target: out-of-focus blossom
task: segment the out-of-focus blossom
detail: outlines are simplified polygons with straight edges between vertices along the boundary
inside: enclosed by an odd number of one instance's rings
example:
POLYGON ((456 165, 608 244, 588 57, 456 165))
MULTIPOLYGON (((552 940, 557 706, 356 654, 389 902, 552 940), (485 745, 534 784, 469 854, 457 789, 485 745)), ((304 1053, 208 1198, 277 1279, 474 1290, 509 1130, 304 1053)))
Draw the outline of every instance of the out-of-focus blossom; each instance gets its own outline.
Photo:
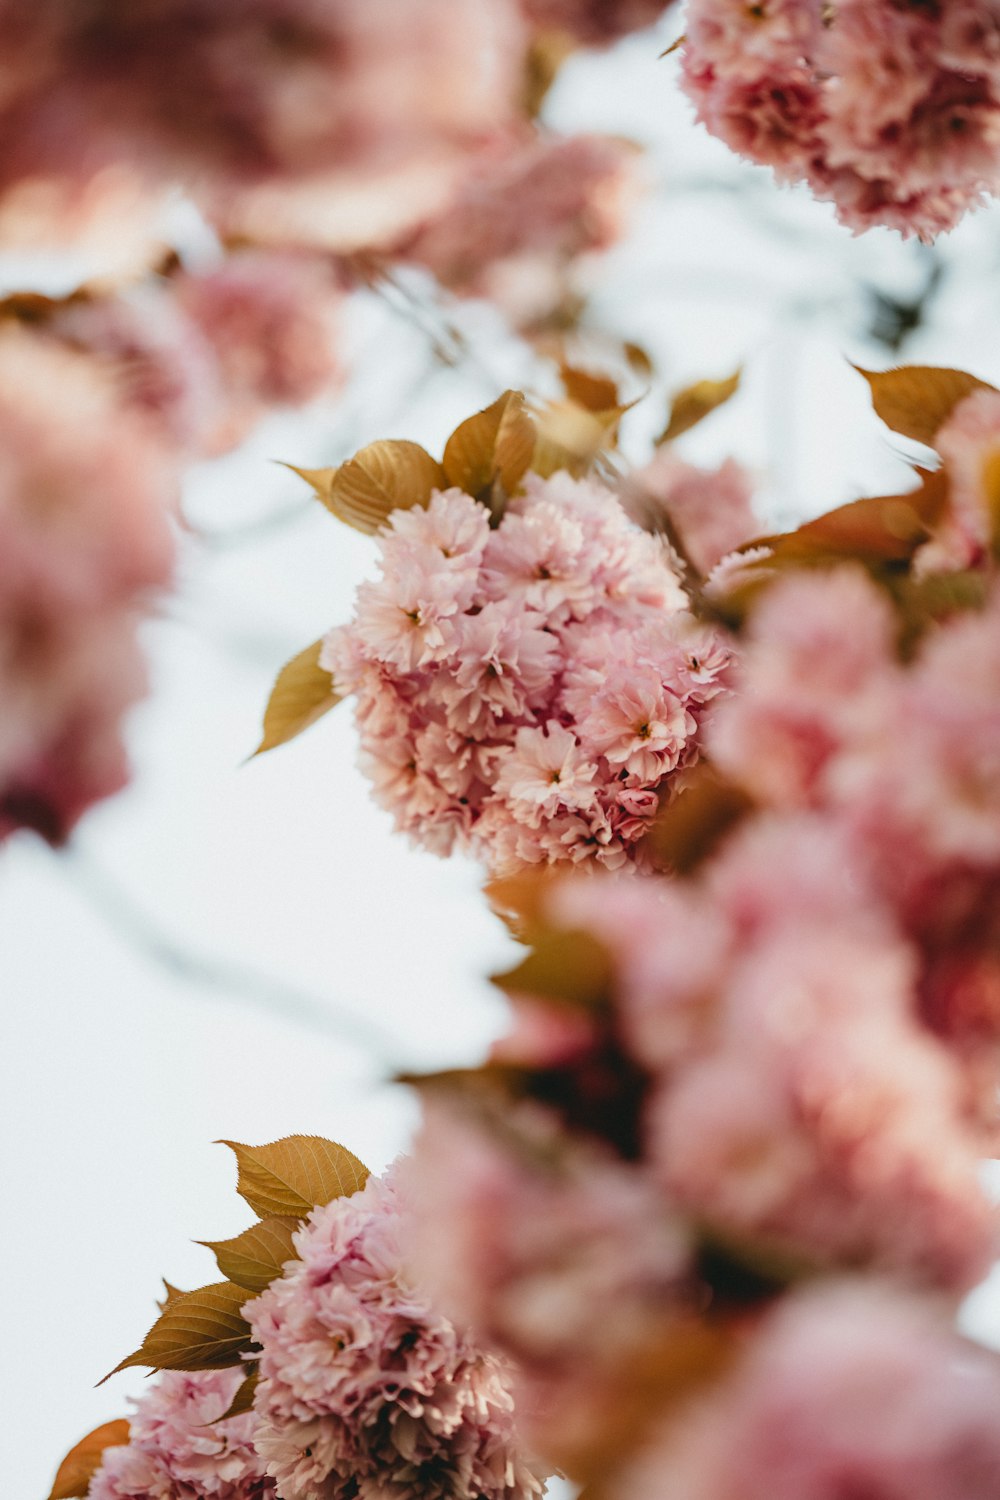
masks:
POLYGON ((523 47, 522 22, 511 0, 481 0, 472 7, 431 0, 416 9, 405 0, 169 0, 138 0, 125 8, 93 0, 4 0, 0 13, 0 116, 5 144, 2 174, 4 185, 45 178, 85 181, 111 163, 137 163, 156 178, 238 182, 291 177, 332 170, 366 175, 451 146, 473 144, 510 120, 523 47))
POLYGON ((739 152, 773 168, 781 181, 805 180, 818 197, 832 200, 842 221, 857 232, 881 223, 929 239, 955 225, 966 212, 1000 189, 1000 69, 996 45, 1000 19, 993 0, 963 0, 945 5, 901 5, 892 0, 839 0, 825 8, 816 0, 768 0, 758 5, 732 5, 723 0, 688 0, 683 82, 704 125, 739 152))
POLYGON ((457 293, 490 298, 506 309, 514 322, 525 322, 544 313, 561 298, 568 265, 584 253, 605 250, 621 236, 629 207, 639 188, 637 150, 625 142, 591 134, 562 139, 541 137, 498 142, 493 148, 470 158, 469 170, 449 202, 396 248, 403 257, 428 267, 442 285, 457 293))
POLYGON ((645 1171, 617 1160, 597 1143, 571 1139, 544 1109, 526 1104, 508 1115, 503 1126, 433 1097, 425 1102, 423 1126, 405 1170, 412 1215, 412 1252, 421 1278, 458 1322, 467 1323, 486 1344, 514 1358, 517 1412, 546 1449, 575 1445, 589 1422, 600 1421, 602 1404, 613 1398, 617 1383, 657 1338, 668 1338, 685 1300, 692 1259, 688 1237, 645 1171))
POLYGON ((699 572, 708 575, 725 556, 752 538, 760 530, 752 509, 753 492, 749 474, 733 459, 727 459, 717 470, 705 470, 681 460, 667 445, 659 448, 650 462, 630 479, 622 496, 626 510, 640 523, 654 531, 665 519, 681 544, 687 557, 699 572))
POLYGON ((263 1500, 276 1492, 253 1445, 254 1416, 250 1412, 216 1425, 216 1420, 228 1409, 245 1373, 237 1368, 213 1371, 161 1373, 147 1393, 135 1402, 128 1444, 107 1449, 87 1492, 89 1500, 222 1500, 263 1500))
POLYGON ((1000 1369, 995 1356, 956 1336, 938 1311, 887 1287, 845 1282, 794 1294, 754 1333, 739 1367, 723 1386, 682 1414, 623 1475, 614 1493, 633 1500, 735 1500, 856 1500, 862 1496, 917 1500, 992 1500, 1000 1486, 1000 1435, 995 1418, 1000 1399, 1000 1369))
POLYGON ((174 478, 166 452, 139 420, 128 417, 91 362, 28 336, 11 333, 0 344, 0 690, 5 708, 0 723, 0 837, 20 826, 33 827, 55 842, 65 837, 86 805, 120 788, 127 771, 120 734, 122 713, 143 690, 144 674, 135 629, 149 591, 166 584, 172 555, 167 523, 174 478))
POLYGON ((368 1180, 364 1190, 314 1210, 295 1237, 298 1258, 245 1311, 262 1352, 254 1410, 254 1444, 284 1500, 374 1500, 387 1494, 447 1500, 459 1494, 481 1500, 529 1500, 543 1491, 542 1472, 519 1448, 507 1371, 497 1358, 484 1352, 435 1309, 406 1267, 409 1244, 407 1205, 398 1192, 394 1177, 368 1180))
POLYGON ((457 489, 435 495, 428 507, 394 512, 380 538, 383 577, 360 588, 353 623, 328 635, 321 657, 340 691, 356 694, 363 766, 373 781, 376 798, 394 813, 399 827, 438 852, 465 847, 500 872, 528 863, 594 859, 616 868, 635 858, 666 778, 695 758, 700 721, 727 682, 730 652, 720 638, 692 621, 667 549, 630 523, 612 493, 599 484, 558 475, 545 481, 529 476, 525 495, 512 501, 497 528, 491 530, 486 509, 457 489))

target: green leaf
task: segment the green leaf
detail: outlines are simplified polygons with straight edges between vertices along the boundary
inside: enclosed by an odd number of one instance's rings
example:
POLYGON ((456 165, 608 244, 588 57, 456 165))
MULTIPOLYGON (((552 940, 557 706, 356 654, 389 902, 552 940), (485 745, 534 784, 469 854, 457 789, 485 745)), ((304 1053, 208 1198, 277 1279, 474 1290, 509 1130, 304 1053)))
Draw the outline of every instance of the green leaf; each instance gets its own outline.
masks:
POLYGON ((225 1421, 235 1416, 244 1414, 252 1409, 255 1393, 259 1378, 259 1367, 256 1363, 247 1367, 249 1372, 238 1388, 228 1408, 209 1425, 214 1425, 219 1422, 225 1421))
POLYGON ((93 1478, 101 1464, 105 1452, 108 1448, 127 1445, 129 1439, 130 1423, 122 1418, 103 1424, 91 1432, 72 1448, 59 1466, 48 1500, 73 1500, 86 1496, 93 1478))
POLYGON ((359 1159, 341 1145, 317 1136, 295 1135, 260 1146, 249 1146, 231 1141, 222 1141, 236 1153, 239 1171, 237 1191, 261 1219, 277 1216, 303 1217, 316 1206, 326 1204, 336 1197, 349 1195, 363 1187, 369 1173, 359 1159))
POLYGON ((234 1238, 220 1242, 199 1241, 215 1254, 220 1271, 227 1279, 251 1292, 262 1292, 280 1272, 285 1262, 298 1258, 291 1238, 301 1222, 297 1217, 271 1216, 252 1226, 234 1238))
POLYGON ((253 755, 258 755, 290 741, 320 719, 342 699, 333 690, 331 674, 318 663, 323 640, 318 640, 290 660, 280 671, 265 709, 262 738, 253 755))
POLYGON ((496 486, 502 487, 502 500, 514 493, 530 466, 535 443, 535 427, 525 407, 525 398, 520 392, 508 390, 495 402, 459 425, 448 440, 443 454, 443 467, 448 482, 487 504, 496 499, 496 486))
POLYGON ((743 370, 739 369, 732 376, 719 380, 703 379, 680 391, 673 397, 669 422, 658 440, 659 444, 672 441, 691 429, 728 400, 738 391, 743 370))
POLYGON ((172 1299, 148 1332, 140 1348, 121 1362, 104 1379, 128 1367, 147 1366, 157 1370, 164 1369, 194 1371, 225 1368, 240 1364, 242 1353, 252 1351, 251 1331, 240 1310, 248 1298, 246 1289, 226 1281, 182 1294, 172 1299))
POLYGON ((434 490, 446 487, 445 470, 417 443, 405 440, 381 440, 366 446, 334 472, 329 489, 328 508, 342 521, 367 534, 374 534, 387 520, 393 510, 427 505, 434 490))
POLYGON ((894 431, 932 447, 938 431, 963 399, 977 390, 994 390, 994 387, 963 371, 942 367, 904 366, 877 373, 854 366, 869 384, 876 413, 894 431))

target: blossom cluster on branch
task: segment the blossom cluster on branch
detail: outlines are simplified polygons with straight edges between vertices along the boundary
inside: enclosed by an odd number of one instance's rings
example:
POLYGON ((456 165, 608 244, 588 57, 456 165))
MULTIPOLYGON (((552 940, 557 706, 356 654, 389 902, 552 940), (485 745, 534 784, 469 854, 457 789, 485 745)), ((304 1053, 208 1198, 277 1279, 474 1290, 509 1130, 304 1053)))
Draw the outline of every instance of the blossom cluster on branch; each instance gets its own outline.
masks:
POLYGON ((1000 189, 1000 9, 993 0, 802 0, 764 0, 758 4, 733 4, 726 0, 688 0, 682 79, 702 123, 737 152, 772 168, 781 182, 806 182, 817 197, 833 201, 840 220, 857 232, 881 224, 930 240, 957 224, 967 211, 1000 189))

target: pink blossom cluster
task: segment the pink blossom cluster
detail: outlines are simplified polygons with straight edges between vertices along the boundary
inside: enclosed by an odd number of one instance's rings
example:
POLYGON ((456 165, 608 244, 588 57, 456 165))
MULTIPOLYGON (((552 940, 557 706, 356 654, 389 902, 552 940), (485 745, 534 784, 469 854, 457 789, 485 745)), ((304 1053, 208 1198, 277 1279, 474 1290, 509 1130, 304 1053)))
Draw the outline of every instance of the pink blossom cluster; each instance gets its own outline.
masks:
POLYGON ((605 250, 621 236, 629 208, 638 191, 637 149, 622 141, 593 134, 568 137, 523 136, 495 141, 493 147, 472 155, 449 200, 401 242, 394 253, 428 267, 442 286, 460 294, 489 298, 506 310, 515 323, 525 323, 548 312, 564 296, 566 269, 583 254, 605 250))
POLYGON ((164 1372, 136 1404, 127 1444, 106 1449, 101 1465, 90 1483, 87 1500, 262 1500, 275 1494, 274 1481, 268 1478, 253 1443, 254 1418, 251 1412, 216 1423, 231 1403, 244 1376, 239 1368, 198 1372, 164 1372))
POLYGON ((512 0, 478 0, 474 7, 429 0, 415 8, 405 0, 135 0, 125 7, 96 0, 3 0, 0 12, 0 118, 4 147, 0 178, 5 186, 51 178, 83 183, 116 163, 136 164, 156 179, 240 183, 336 171, 367 175, 405 160, 471 145, 511 119, 524 41, 522 18, 512 0))
POLYGON ((144 670, 135 630, 151 591, 166 585, 172 562, 167 516, 174 499, 174 472, 168 455, 142 423, 125 415, 88 360, 13 331, 0 340, 0 688, 0 839, 22 825, 35 829, 54 842, 63 839, 89 804, 119 789, 127 774, 120 729, 123 713, 144 690, 144 670))
POLYGON ((507 1370, 437 1312, 407 1270, 407 1206, 392 1176, 369 1179, 364 1190, 315 1210, 294 1238, 298 1258, 245 1311, 262 1352, 254 1412, 254 1445, 284 1500, 375 1500, 390 1493, 404 1500, 448 1500, 529 1500, 543 1492, 542 1470, 524 1455, 518 1443, 507 1370))
POLYGON ((140 413, 155 425, 165 443, 187 457, 213 456, 237 446, 263 417, 276 408, 300 406, 337 387, 343 376, 339 355, 342 294, 333 271, 320 258, 288 251, 242 250, 229 255, 219 265, 201 270, 179 269, 113 295, 79 295, 57 305, 41 327, 45 334, 106 364, 125 406, 140 413))
POLYGON ((707 576, 725 557, 760 532, 753 510, 753 486, 748 472, 733 459, 727 459, 717 470, 704 470, 681 459, 667 443, 657 449, 651 461, 630 478, 623 493, 623 505, 638 523, 651 530, 666 530, 696 570, 707 576))
POLYGON ((934 444, 943 462, 948 480, 948 509, 932 537, 917 553, 914 567, 923 575, 981 566, 987 558, 995 536, 1000 532, 1000 512, 997 505, 997 485, 1000 474, 1000 392, 982 388, 959 402, 935 436, 934 444))
POLYGON ((503 1121, 431 1097, 425 1099, 422 1128, 403 1170, 413 1209, 410 1253, 422 1281, 448 1313, 512 1361, 517 1412, 529 1435, 548 1452, 567 1452, 586 1443, 588 1430, 599 1430, 605 1407, 654 1341, 672 1337, 691 1284, 692 1238, 644 1166, 623 1163, 596 1140, 570 1139, 548 1110, 527 1103, 506 1110, 503 1121))
POLYGON ((359 588, 353 622, 327 636, 321 656, 338 692, 356 694, 362 764, 378 801, 393 813, 398 827, 436 853, 467 849, 500 873, 538 862, 595 860, 614 869, 635 860, 669 778, 694 761, 701 722, 726 684, 731 652, 718 636, 693 622, 668 547, 629 522, 613 493, 601 484, 558 474, 546 480, 531 476, 493 529, 486 509, 460 490, 435 493, 427 507, 394 511, 379 539, 382 577, 359 588))
POLYGON ((881 224, 929 240, 958 223, 967 211, 1000 189, 1000 12, 994 0, 833 0, 764 0, 759 4, 734 4, 727 0, 689 0, 683 61, 684 86, 705 126, 739 153, 771 167, 781 182, 806 181, 816 196, 834 202, 839 219, 857 232, 881 224))
POLYGON ((836 829, 919 957, 916 988, 921 1014, 934 1031, 965 1057, 987 1121, 995 1122, 996 1067, 1000 1050, 1000 963, 997 942, 1000 883, 1000 596, 994 586, 983 610, 955 616, 926 636, 913 661, 903 665, 895 657, 893 616, 885 599, 859 570, 841 569, 825 575, 793 577, 773 586, 754 614, 746 642, 740 691, 729 699, 712 728, 711 752, 716 763, 763 805, 783 814, 809 808, 836 829))
POLYGON ((651 1441, 617 1483, 614 1493, 632 1500, 735 1500, 859 1500, 860 1496, 891 1500, 993 1500, 1000 1489, 1000 1364, 995 1356, 956 1336, 939 1310, 889 1288, 854 1282, 836 1283, 792 1294, 764 1322, 732 1375, 651 1441))

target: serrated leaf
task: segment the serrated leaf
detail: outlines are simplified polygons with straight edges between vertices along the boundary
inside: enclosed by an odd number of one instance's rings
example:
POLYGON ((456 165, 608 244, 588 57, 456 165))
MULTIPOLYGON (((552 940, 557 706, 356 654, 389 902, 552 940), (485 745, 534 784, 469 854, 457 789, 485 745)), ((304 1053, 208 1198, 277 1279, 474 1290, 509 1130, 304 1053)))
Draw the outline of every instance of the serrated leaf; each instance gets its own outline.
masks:
POLYGON ((158 1300, 157 1305, 162 1313, 168 1305, 179 1297, 184 1295, 183 1291, 173 1285, 163 1278, 164 1292, 163 1298, 158 1300))
POLYGON ((288 1216, 271 1216, 252 1226, 236 1237, 220 1242, 200 1241, 215 1253, 220 1272, 231 1282, 251 1292, 261 1292, 279 1275, 285 1262, 298 1258, 291 1238, 301 1223, 300 1218, 288 1216))
POLYGON ((943 367, 905 366, 875 373, 855 366, 868 383, 876 413, 892 430, 932 447, 937 434, 959 402, 976 390, 996 390, 992 386, 964 371, 943 367))
POLYGON ((359 1159, 341 1145, 317 1136, 294 1135, 262 1146, 249 1146, 231 1141, 222 1141, 235 1152, 238 1164, 237 1191, 259 1217, 288 1216, 299 1218, 337 1197, 351 1194, 363 1187, 369 1173, 359 1159))
POLYGON ((475 498, 489 504, 494 498, 495 487, 500 484, 505 498, 515 492, 530 465, 535 443, 535 427, 525 405, 525 398, 519 391, 507 390, 497 401, 460 424, 448 439, 443 456, 443 467, 448 483, 464 490, 475 498))
POLYGON ((72 1448, 59 1466, 48 1500, 76 1500, 87 1495, 92 1479, 100 1466, 105 1452, 108 1448, 127 1445, 129 1439, 130 1423, 123 1418, 103 1424, 91 1432, 72 1448))
POLYGON ((250 1328, 240 1310, 248 1299, 246 1290, 227 1281, 185 1293, 171 1300, 147 1334, 140 1348, 117 1365, 110 1375, 132 1366, 147 1366, 155 1370, 165 1369, 194 1371, 225 1368, 239 1364, 243 1354, 253 1349, 250 1328))
POLYGON ((658 440, 660 444, 672 441, 691 429, 732 397, 738 391, 742 375, 742 369, 738 369, 732 376, 719 380, 703 379, 680 391, 673 397, 669 421, 658 440))
POLYGON ((380 440, 368 445, 339 467, 330 484, 328 507, 338 518, 360 531, 373 535, 386 521, 393 510, 427 505, 433 490, 446 487, 445 470, 420 444, 406 440, 380 440))
POLYGON ((509 995, 528 995, 591 1012, 602 1008, 608 1003, 613 981, 612 965, 606 948, 588 932, 580 930, 549 930, 537 936, 531 952, 512 969, 490 976, 492 983, 509 995))
POLYGON ((259 1378, 259 1366, 255 1364, 249 1367, 249 1372, 238 1388, 228 1408, 218 1417, 213 1419, 212 1425, 249 1412, 253 1406, 254 1397, 259 1378))
POLYGON ((331 674, 318 663, 323 640, 318 640, 290 660, 279 673, 265 710, 262 739, 253 754, 259 755, 291 740, 320 719, 342 699, 333 690, 331 674))

